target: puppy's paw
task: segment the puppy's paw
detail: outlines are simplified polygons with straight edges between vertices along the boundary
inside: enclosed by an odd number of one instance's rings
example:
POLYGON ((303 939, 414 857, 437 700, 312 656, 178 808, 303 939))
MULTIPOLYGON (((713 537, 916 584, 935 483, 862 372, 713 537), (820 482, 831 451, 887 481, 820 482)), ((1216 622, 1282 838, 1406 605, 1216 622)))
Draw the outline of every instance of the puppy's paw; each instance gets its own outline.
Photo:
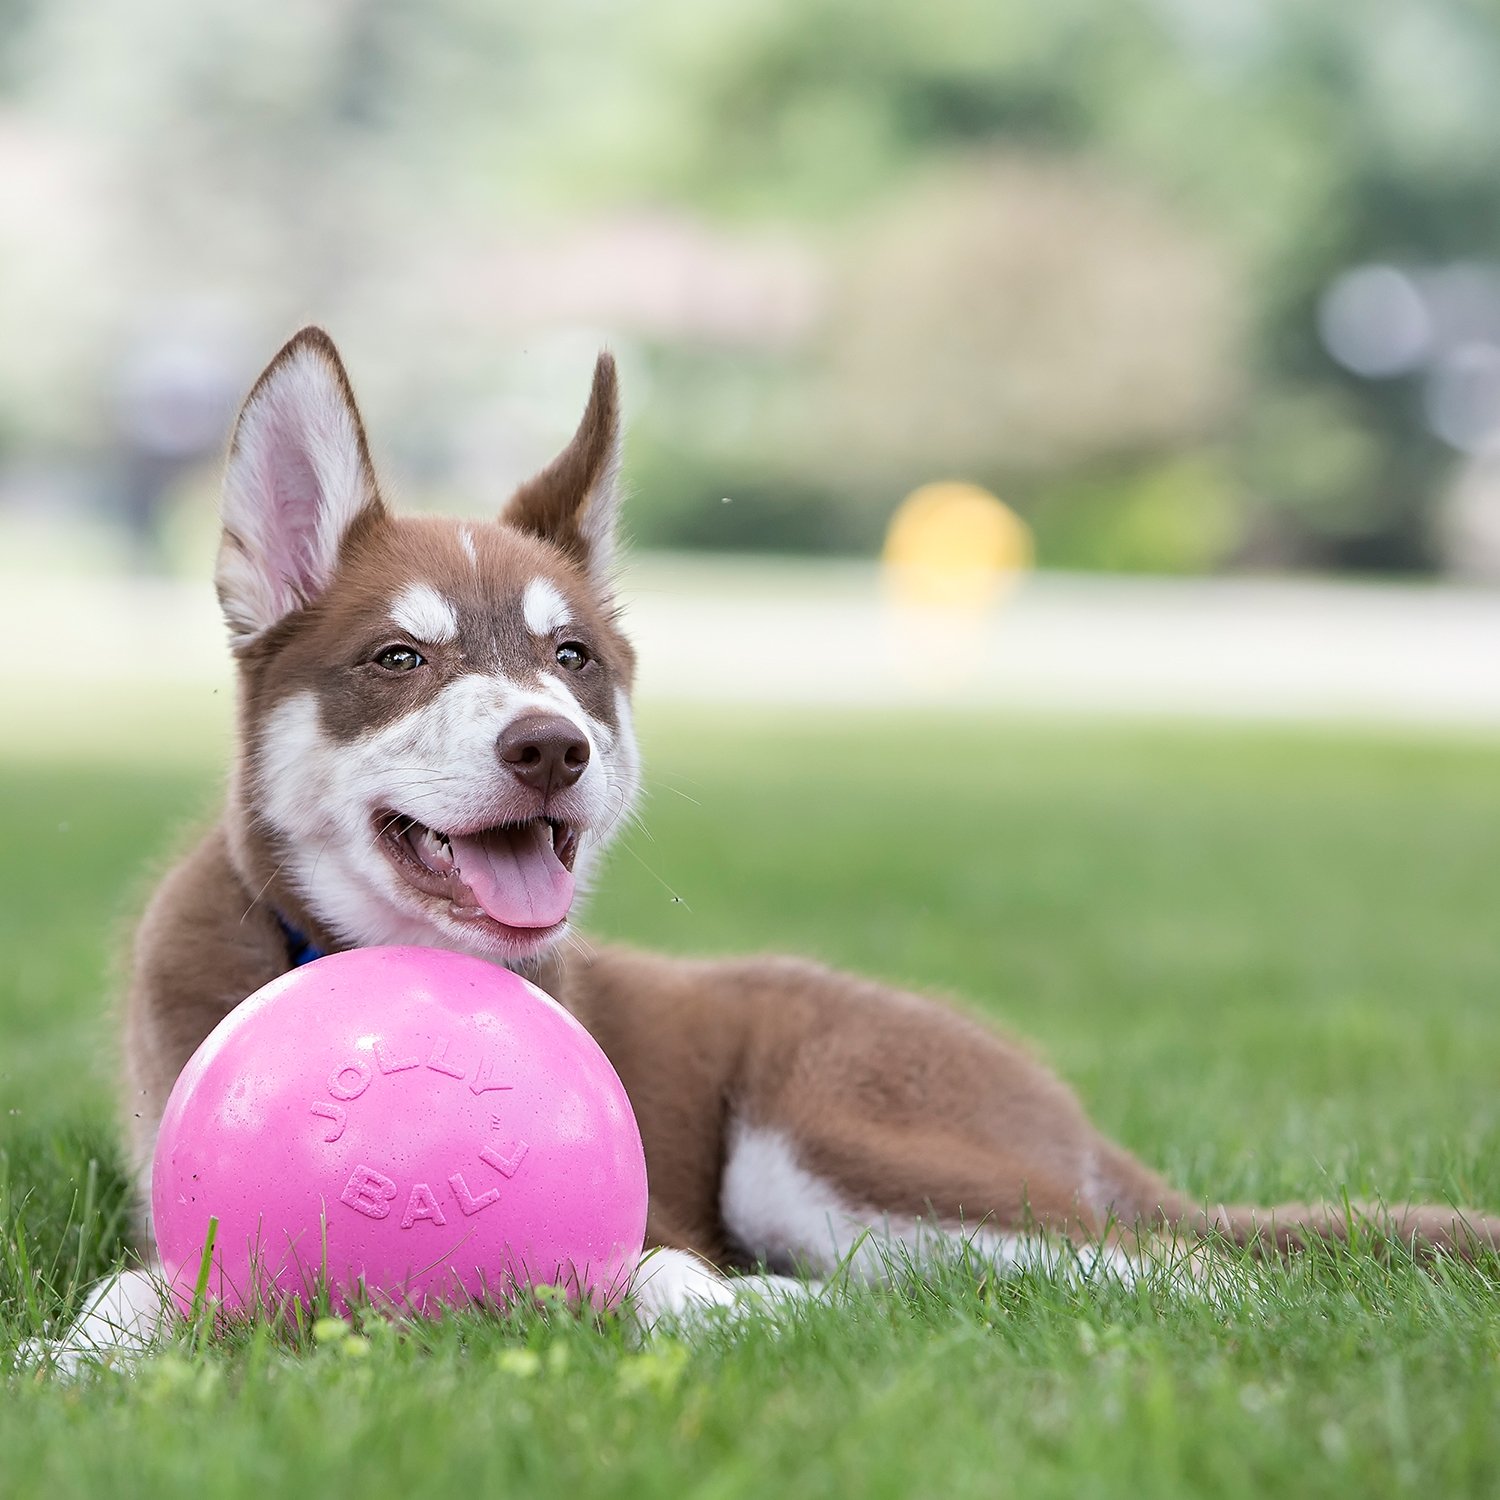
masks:
POLYGON ((166 1318, 166 1292, 156 1277, 149 1270, 124 1270, 95 1287, 73 1325, 62 1338, 54 1340, 33 1339, 21 1345, 21 1364, 50 1370, 71 1379, 83 1368, 103 1366, 125 1368, 151 1349, 166 1318))
POLYGON ((638 1324, 645 1331, 665 1322, 676 1323, 699 1320, 714 1310, 732 1308, 735 1299, 730 1282, 694 1254, 677 1249, 657 1249, 643 1258, 631 1281, 629 1302, 638 1324))
POLYGON ((632 1280, 629 1301, 639 1327, 644 1333, 663 1326, 688 1331, 716 1320, 731 1319, 803 1300, 817 1292, 817 1285, 773 1274, 724 1277, 691 1252, 663 1248, 646 1255, 632 1280))

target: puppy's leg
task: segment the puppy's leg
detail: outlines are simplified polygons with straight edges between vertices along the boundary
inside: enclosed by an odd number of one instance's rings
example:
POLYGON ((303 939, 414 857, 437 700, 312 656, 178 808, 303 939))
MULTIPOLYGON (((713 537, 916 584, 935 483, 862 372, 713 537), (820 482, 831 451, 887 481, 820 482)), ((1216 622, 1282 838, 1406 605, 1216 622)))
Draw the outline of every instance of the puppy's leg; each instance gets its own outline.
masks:
POLYGON ((1095 1130, 1070 1092, 1042 1065, 982 1025, 918 997, 804 966, 766 965, 734 975, 753 1018, 726 1130, 720 1206, 725 1232, 738 1257, 779 1270, 805 1268, 823 1276, 840 1267, 862 1278, 878 1278, 897 1265, 961 1251, 997 1267, 1048 1269, 1061 1274, 1132 1273, 1136 1232, 1162 1223, 1178 1205, 1166 1184, 1095 1130))
POLYGON ((855 1135, 788 1130, 780 1124, 753 1124, 742 1119, 731 1130, 723 1184, 723 1210, 727 1229, 741 1257, 779 1269, 826 1278, 837 1273, 867 1283, 961 1259, 978 1271, 1008 1273, 1030 1270, 1073 1279, 1114 1278, 1131 1282, 1141 1269, 1136 1236, 1109 1224, 1093 1224, 1069 1204, 1064 1211, 1034 1212, 1026 1199, 1024 1167, 987 1159, 968 1141, 931 1134, 915 1143, 908 1132, 894 1133, 867 1119, 855 1135), (925 1192, 914 1184, 921 1179, 932 1185, 925 1192), (882 1178, 890 1185, 883 1195, 877 1187, 882 1178))

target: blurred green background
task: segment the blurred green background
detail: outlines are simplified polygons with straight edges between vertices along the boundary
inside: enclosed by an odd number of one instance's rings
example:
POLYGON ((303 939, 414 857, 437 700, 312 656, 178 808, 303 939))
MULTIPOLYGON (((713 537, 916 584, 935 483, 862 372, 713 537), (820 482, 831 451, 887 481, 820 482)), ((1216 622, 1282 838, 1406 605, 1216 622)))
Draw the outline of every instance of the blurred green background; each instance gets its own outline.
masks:
POLYGON ((917 482, 953 476, 990 485, 1032 521, 1044 566, 1156 572, 1303 567, 1500 574, 1500 130, 1500 7, 1491 0, 974 0, 651 0, 496 7, 487 0, 357 0, 287 8, 214 0, 0 0, 0 514, 11 560, 48 554, 204 573, 213 475, 234 401, 281 338, 307 318, 327 323, 345 347, 377 438, 416 504, 483 510, 552 450, 577 415, 591 351, 608 341, 626 364, 635 537, 651 547, 872 553, 894 504, 917 482))

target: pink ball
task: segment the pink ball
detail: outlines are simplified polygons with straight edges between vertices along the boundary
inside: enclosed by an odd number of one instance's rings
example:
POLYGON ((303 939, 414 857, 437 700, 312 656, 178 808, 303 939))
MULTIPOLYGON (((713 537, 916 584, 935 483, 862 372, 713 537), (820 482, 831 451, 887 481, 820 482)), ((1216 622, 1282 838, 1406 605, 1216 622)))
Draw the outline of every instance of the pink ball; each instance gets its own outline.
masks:
POLYGON ((557 1285, 602 1307, 621 1295, 642 1251, 647 1201, 645 1162, 637 1125, 622 1085, 601 1049, 580 1023, 542 991, 502 968, 468 956, 418 947, 384 947, 333 954, 279 977, 236 1007, 198 1048, 171 1092, 160 1129, 152 1173, 152 1210, 160 1260, 180 1309, 191 1308, 211 1216, 219 1221, 206 1291, 230 1310, 313 1301, 325 1283, 339 1308, 359 1286, 374 1300, 419 1313, 475 1299, 506 1304, 520 1286, 557 1285))

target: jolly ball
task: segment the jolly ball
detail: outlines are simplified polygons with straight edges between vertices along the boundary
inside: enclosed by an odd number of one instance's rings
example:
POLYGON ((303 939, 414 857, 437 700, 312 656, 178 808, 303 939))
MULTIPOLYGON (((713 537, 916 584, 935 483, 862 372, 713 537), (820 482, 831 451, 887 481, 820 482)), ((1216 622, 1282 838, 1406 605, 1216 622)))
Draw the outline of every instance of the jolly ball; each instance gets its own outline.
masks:
POLYGON ((199 1289, 230 1311, 314 1303, 325 1287, 341 1310, 353 1294, 418 1315, 474 1300, 506 1305, 523 1289, 547 1284, 604 1307, 622 1294, 642 1251, 647 1201, 645 1162, 638 1128, 622 1085, 601 1049, 579 1022, 542 991, 507 970, 468 956, 417 947, 385 947, 331 954, 279 977, 233 1009, 195 1052, 172 1090, 160 1128, 152 1171, 152 1221, 162 1267, 179 1308, 189 1310, 199 1289))

